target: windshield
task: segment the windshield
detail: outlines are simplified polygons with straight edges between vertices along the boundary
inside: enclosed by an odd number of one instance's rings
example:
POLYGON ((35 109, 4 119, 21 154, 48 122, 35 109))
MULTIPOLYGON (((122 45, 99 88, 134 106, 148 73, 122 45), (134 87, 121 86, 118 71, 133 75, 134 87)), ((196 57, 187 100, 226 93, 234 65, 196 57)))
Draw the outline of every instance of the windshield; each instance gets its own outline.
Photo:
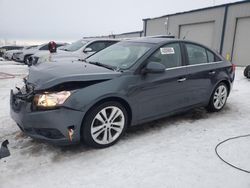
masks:
POLYGON ((117 69, 128 69, 151 48, 151 44, 144 43, 140 43, 124 41, 125 42, 120 42, 109 47, 95 54, 87 59, 87 61, 92 62, 96 62, 113 67, 117 69))
POLYGON ((23 48, 25 49, 30 49, 37 48, 37 46, 29 46, 27 47, 23 48))
POLYGON ((84 40, 81 40, 77 41, 72 43, 72 44, 65 46, 65 48, 63 50, 72 52, 78 50, 82 47, 88 43, 88 41, 84 40))

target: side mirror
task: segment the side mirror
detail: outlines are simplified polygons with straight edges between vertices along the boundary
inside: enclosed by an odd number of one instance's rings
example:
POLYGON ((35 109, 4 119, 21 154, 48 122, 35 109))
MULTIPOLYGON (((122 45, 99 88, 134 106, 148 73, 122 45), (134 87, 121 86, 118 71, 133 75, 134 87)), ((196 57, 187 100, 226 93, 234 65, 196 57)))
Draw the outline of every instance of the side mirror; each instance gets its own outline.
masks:
POLYGON ((144 73, 161 73, 165 72, 166 67, 162 64, 158 62, 149 62, 145 68, 143 70, 144 73))
POLYGON ((93 52, 92 48, 85 48, 83 52, 88 53, 89 52, 93 52))

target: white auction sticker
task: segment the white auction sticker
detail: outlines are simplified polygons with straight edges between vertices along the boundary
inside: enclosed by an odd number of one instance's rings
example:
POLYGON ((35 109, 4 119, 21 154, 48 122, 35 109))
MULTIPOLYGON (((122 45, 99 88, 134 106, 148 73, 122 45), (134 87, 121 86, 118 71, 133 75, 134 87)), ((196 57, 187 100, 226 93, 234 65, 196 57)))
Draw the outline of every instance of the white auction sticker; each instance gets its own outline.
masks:
POLYGON ((167 47, 163 48, 160 48, 161 54, 164 55, 171 54, 175 54, 174 48, 172 47, 167 47))

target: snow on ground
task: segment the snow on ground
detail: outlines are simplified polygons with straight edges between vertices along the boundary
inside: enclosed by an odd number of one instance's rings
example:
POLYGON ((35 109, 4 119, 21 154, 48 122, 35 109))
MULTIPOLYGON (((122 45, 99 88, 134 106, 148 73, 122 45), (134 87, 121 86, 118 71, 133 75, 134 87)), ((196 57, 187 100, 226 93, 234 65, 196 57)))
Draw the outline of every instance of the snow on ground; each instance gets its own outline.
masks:
MULTIPOLYGON (((242 75, 243 69, 238 67, 237 75, 233 90, 226 106, 221 113, 208 113, 203 109, 196 109, 192 111, 143 125, 132 129, 115 145, 109 148, 100 150, 88 148, 84 146, 58 147, 47 144, 41 143, 23 135, 9 116, 9 89, 14 87, 16 82, 20 82, 27 70, 26 66, 16 64, 16 63, 2 61, 0 65, 0 72, 18 75, 15 79, 0 79, 0 142, 9 139, 11 156, 0 161, 0 188, 12 188, 17 187, 21 188, 80 187, 100 187, 104 188, 123 187, 149 188, 153 187, 176 188, 209 188, 213 187, 250 188, 250 174, 239 171, 223 163, 216 155, 214 149, 219 142, 234 136, 250 134, 250 80, 245 79, 242 75)), ((229 161, 242 168, 250 170, 250 137, 239 140, 232 140, 219 148, 219 153, 229 161)))

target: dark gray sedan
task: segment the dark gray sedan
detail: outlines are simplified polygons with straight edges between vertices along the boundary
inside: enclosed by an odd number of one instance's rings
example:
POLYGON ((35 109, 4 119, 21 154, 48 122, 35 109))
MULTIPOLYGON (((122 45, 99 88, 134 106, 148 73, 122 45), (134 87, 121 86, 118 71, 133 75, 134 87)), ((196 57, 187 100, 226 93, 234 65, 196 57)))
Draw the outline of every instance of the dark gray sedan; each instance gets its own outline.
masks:
POLYGON ((28 76, 23 87, 11 92, 11 116, 23 132, 33 138, 49 141, 56 144, 68 144, 83 141, 90 146, 100 148, 110 146, 117 142, 128 127, 154 120, 183 111, 197 107, 205 107, 210 111, 216 112, 221 110, 225 105, 231 89, 235 73, 235 68, 233 64, 227 61, 217 53, 202 45, 187 41, 162 38, 142 38, 117 43, 99 52, 85 60, 77 61, 67 61, 59 63, 49 63, 30 68, 28 76))

